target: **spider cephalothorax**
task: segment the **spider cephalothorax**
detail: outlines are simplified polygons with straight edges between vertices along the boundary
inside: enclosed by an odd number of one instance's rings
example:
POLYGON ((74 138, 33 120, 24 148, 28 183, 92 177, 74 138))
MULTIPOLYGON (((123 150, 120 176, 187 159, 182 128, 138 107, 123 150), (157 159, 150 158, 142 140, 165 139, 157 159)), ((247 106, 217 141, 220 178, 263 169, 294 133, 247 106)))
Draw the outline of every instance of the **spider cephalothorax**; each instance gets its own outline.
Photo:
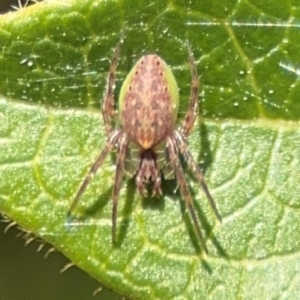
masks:
POLYGON ((171 169, 176 178, 179 189, 187 207, 203 249, 207 251, 196 215, 192 199, 179 158, 180 153, 182 155, 206 194, 210 204, 219 220, 221 219, 213 200, 204 181, 203 174, 193 158, 188 148, 186 140, 192 128, 197 115, 197 101, 199 82, 193 55, 189 45, 187 43, 192 80, 189 106, 182 124, 177 128, 175 124, 177 117, 179 101, 179 95, 176 81, 170 69, 158 55, 145 55, 138 61, 127 76, 121 88, 119 99, 119 116, 120 122, 114 122, 116 115, 114 108, 114 89, 115 73, 121 46, 121 40, 115 49, 108 76, 107 88, 103 102, 102 111, 107 137, 107 143, 82 184, 69 210, 69 216, 93 176, 98 169, 109 152, 116 148, 117 155, 116 170, 113 189, 112 232, 113 243, 115 240, 117 207, 122 178, 124 173, 136 175, 136 184, 140 194, 145 195, 145 183, 153 182, 153 195, 161 195, 161 177, 166 169, 171 169), (119 128, 113 128, 113 124, 119 124, 119 128))

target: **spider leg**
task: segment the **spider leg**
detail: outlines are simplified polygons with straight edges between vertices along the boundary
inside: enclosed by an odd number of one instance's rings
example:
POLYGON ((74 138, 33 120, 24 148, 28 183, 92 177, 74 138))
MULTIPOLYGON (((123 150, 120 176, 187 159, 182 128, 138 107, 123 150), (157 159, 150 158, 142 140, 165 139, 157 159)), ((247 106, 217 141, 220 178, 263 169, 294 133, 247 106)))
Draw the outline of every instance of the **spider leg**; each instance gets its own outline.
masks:
POLYGON ((90 169, 88 173, 80 187, 71 205, 67 214, 67 218, 69 218, 77 204, 81 196, 87 187, 91 180, 93 176, 101 165, 108 154, 112 149, 119 138, 121 132, 118 130, 114 130, 110 135, 107 142, 105 147, 102 151, 99 156, 90 169))
POLYGON ((175 142, 173 137, 168 137, 167 140, 167 147, 172 165, 176 176, 177 182, 178 185, 182 196, 188 209, 191 218, 202 247, 207 254, 207 249, 203 236, 200 229, 199 223, 197 219, 193 202, 187 183, 184 174, 178 155, 179 155, 176 143, 175 142))
POLYGON ((117 155, 116 169, 112 196, 113 200, 112 217, 112 242, 115 243, 116 239, 116 220, 117 216, 118 200, 121 187, 122 178, 123 174, 125 157, 126 157, 126 150, 128 145, 128 141, 127 134, 123 133, 120 139, 117 155))
POLYGON ((156 168, 155 174, 155 178, 153 190, 152 197, 157 197, 162 196, 161 183, 161 172, 157 169, 156 168))
POLYGON ((143 175, 141 171, 138 171, 138 172, 135 179, 136 185, 141 196, 145 197, 147 196, 147 192, 145 186, 144 187, 143 175))
POLYGON ((199 83, 196 66, 192 50, 191 49, 189 42, 187 40, 187 45, 189 60, 190 67, 192 80, 191 87, 189 102, 189 105, 182 125, 180 129, 180 130, 185 136, 189 135, 190 132, 194 124, 197 114, 198 100, 197 102, 198 97, 199 83))
POLYGON ((121 37, 115 48, 109 71, 107 78, 107 85, 103 101, 102 108, 102 114, 106 132, 107 136, 111 133, 112 129, 112 122, 115 115, 114 104, 114 89, 115 75, 118 62, 118 59, 120 55, 121 45, 123 41, 126 31, 127 30, 123 30, 122 34, 121 32, 121 37))
POLYGON ((207 198, 210 205, 220 223, 222 219, 219 213, 213 198, 210 193, 208 188, 205 182, 203 174, 201 170, 195 161, 192 155, 188 149, 188 147, 186 142, 184 138, 179 131, 175 131, 175 139, 177 146, 179 149, 181 153, 187 162, 189 167, 200 184, 207 198))

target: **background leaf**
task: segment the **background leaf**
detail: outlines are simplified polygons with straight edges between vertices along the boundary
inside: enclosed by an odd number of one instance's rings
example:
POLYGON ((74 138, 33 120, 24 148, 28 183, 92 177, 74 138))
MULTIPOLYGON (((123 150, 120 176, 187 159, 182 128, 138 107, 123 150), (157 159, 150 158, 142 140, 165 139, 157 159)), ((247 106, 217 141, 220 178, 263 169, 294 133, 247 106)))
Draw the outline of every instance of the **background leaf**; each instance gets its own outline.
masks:
POLYGON ((3 96, 0 101, 0 158, 2 179, 0 183, 0 209, 18 224, 54 245, 77 265, 107 286, 134 299, 263 299, 278 298, 295 299, 299 292, 299 181, 300 177, 299 156, 299 114, 297 58, 300 32, 296 21, 300 7, 297 2, 281 3, 274 1, 226 1, 220 5, 219 1, 162 1, 66 1, 62 4, 47 2, 0 18, 0 37, 2 52, 0 59, 0 92, 3 96), (185 39, 189 40, 197 59, 202 88, 202 113, 205 122, 199 122, 190 138, 190 148, 196 158, 203 164, 208 184, 223 218, 223 223, 219 225, 198 185, 193 179, 189 180, 209 251, 209 256, 202 253, 179 194, 173 193, 175 181, 164 182, 164 200, 143 199, 136 193, 133 180, 123 181, 118 218, 118 247, 111 246, 111 194, 114 169, 114 156, 107 160, 83 196, 76 212, 80 224, 66 226, 66 213, 79 186, 89 167, 104 145, 105 139, 99 106, 104 89, 110 57, 125 25, 129 28, 122 50, 118 73, 117 92, 122 81, 138 57, 145 53, 156 52, 165 59, 172 68, 180 86, 181 102, 179 120, 187 107, 190 80, 185 39))

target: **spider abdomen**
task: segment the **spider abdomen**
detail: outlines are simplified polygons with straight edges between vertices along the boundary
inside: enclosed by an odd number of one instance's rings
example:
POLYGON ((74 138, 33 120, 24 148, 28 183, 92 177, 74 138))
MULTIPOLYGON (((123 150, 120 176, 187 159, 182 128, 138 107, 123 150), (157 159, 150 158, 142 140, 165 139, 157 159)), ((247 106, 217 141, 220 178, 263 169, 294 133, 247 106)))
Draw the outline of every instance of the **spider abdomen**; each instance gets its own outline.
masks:
POLYGON ((121 89, 119 100, 120 118, 123 129, 128 135, 129 139, 138 145, 143 149, 149 149, 163 141, 169 134, 173 132, 175 123, 177 117, 179 97, 177 83, 170 69, 162 59, 156 55, 145 55, 135 65, 130 72, 124 82, 121 89))

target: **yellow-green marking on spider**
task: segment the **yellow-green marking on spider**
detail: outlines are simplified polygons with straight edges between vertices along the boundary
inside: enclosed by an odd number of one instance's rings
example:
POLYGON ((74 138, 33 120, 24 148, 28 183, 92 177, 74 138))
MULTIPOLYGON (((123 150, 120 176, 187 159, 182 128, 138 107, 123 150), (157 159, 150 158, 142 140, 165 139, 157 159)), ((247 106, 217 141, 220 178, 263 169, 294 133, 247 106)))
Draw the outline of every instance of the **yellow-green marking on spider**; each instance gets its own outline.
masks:
POLYGON ((119 99, 119 115, 114 111, 114 86, 117 63, 120 54, 121 44, 124 34, 115 49, 108 76, 107 88, 102 107, 102 114, 107 136, 107 143, 84 180, 68 212, 69 217, 91 179, 101 165, 108 153, 115 149, 117 154, 116 168, 112 198, 113 202, 112 217, 112 241, 116 242, 116 222, 118 201, 122 180, 124 173, 135 175, 136 186, 141 195, 146 196, 146 186, 149 182, 154 197, 162 194, 161 187, 161 177, 170 171, 175 175, 179 189, 193 223, 197 235, 203 249, 207 252, 206 244, 202 235, 192 199, 180 161, 179 156, 182 155, 202 188, 217 218, 221 221, 221 218, 204 180, 202 172, 188 149, 187 138, 193 127, 197 114, 199 82, 193 54, 188 43, 187 43, 192 80, 189 105, 182 124, 176 124, 179 102, 179 96, 178 87, 174 75, 163 59, 156 55, 146 55, 141 57, 126 77, 121 89, 119 99), (115 121, 119 117, 119 122, 115 121))

